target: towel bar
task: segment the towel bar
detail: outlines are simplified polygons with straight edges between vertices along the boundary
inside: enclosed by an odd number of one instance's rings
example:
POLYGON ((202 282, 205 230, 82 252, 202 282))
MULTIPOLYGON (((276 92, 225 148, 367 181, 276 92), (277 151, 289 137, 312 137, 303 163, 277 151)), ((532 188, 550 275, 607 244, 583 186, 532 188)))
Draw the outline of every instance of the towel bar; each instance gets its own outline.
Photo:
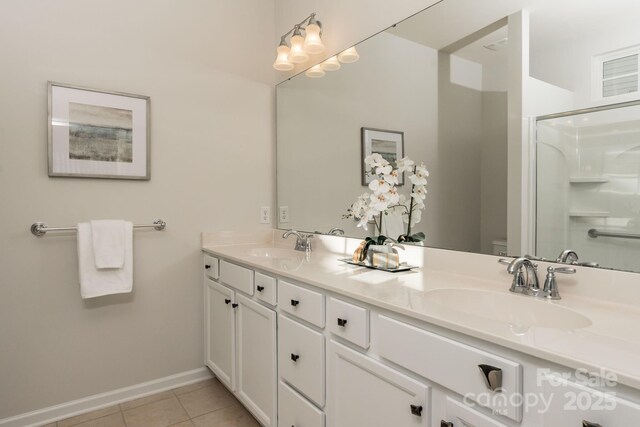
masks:
MULTIPOLYGON (((37 222, 32 224, 30 229, 32 233, 36 236, 40 237, 44 235, 49 231, 73 231, 77 230, 77 227, 48 227, 45 223, 41 222, 37 222)), ((133 227, 136 228, 153 228, 159 231, 166 229, 166 222, 161 219, 157 219, 152 224, 144 225, 140 225, 134 224, 133 227)))

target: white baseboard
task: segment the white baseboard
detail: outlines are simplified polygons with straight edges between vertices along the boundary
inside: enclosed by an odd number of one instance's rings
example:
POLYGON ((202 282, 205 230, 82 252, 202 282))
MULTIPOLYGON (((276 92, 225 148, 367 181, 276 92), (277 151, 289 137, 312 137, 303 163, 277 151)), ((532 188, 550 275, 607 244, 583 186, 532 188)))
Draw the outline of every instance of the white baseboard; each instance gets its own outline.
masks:
POLYGON ((84 413, 114 405, 120 403, 200 381, 213 377, 211 373, 207 368, 203 367, 131 386, 95 395, 26 413, 0 420, 0 427, 27 427, 38 426, 84 413))

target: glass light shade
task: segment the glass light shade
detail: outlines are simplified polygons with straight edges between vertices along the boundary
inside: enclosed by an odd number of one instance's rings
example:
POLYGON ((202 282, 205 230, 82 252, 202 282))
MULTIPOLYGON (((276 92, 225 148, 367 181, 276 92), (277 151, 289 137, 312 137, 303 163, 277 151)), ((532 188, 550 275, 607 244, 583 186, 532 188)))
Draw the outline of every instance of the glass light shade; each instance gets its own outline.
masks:
POLYGON ((305 74, 307 77, 314 78, 318 78, 322 77, 326 74, 324 70, 322 68, 320 64, 317 64, 306 71, 305 74))
POLYGON ((351 63, 355 62, 359 59, 359 55, 356 50, 355 47, 350 47, 344 51, 339 54, 338 55, 338 60, 343 63, 351 63))
POLYGON ((309 59, 309 55, 303 50, 303 46, 304 38, 299 35, 294 35, 291 39, 291 47, 290 52, 288 56, 288 60, 293 63, 301 63, 305 62, 309 59))
POLYGON ((315 54, 322 53, 325 49, 320 36, 320 27, 316 24, 312 24, 307 25, 305 29, 306 36, 303 45, 303 50, 307 53, 311 54, 315 54))
POLYGON ((293 69, 294 65, 290 62, 288 58, 290 50, 288 46, 284 45, 280 45, 277 49, 277 57, 273 65, 276 70, 283 71, 289 71, 293 69))
POLYGON ((333 56, 322 63, 320 64, 322 69, 326 71, 335 71, 339 69, 340 69, 341 65, 339 61, 338 60, 337 56, 333 56))

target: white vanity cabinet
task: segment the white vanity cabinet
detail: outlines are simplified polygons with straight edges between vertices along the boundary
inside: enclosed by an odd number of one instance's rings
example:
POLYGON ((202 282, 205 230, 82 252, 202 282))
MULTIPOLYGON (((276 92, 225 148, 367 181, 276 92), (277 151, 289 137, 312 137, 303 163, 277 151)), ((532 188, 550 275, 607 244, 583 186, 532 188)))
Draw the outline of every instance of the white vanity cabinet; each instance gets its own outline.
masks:
POLYGON ((253 289, 253 271, 221 261, 219 282, 226 280, 233 288, 213 280, 205 272, 205 363, 222 383, 226 385, 235 395, 253 414, 263 426, 276 426, 277 404, 277 379, 276 312, 245 292, 253 289), (225 271, 231 272, 231 276, 225 276, 225 271))
MULTIPOLYGON (((550 385, 537 381, 541 369, 563 372, 573 371, 492 343, 477 339, 331 291, 274 274, 268 275, 250 268, 207 255, 204 262, 205 302, 206 364, 264 426, 295 427, 556 427, 614 427, 634 425, 640 418, 640 405, 613 394, 605 395, 601 392, 565 379, 557 379, 550 385), (521 397, 542 396, 551 403, 543 414, 538 407, 526 407, 521 397)), ((637 396, 634 390, 626 398, 637 396)))

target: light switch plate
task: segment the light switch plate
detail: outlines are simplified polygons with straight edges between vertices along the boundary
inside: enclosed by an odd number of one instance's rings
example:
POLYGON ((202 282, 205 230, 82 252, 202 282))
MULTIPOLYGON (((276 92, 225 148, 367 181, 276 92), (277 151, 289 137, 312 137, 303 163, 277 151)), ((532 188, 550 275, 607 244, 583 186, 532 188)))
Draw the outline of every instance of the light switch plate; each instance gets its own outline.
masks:
POLYGON ((260 223, 265 224, 267 224, 271 222, 270 217, 270 207, 266 206, 264 206, 260 208, 260 223))
POLYGON ((289 221, 289 210, 288 206, 280 206, 279 209, 279 223, 288 223, 289 221))

